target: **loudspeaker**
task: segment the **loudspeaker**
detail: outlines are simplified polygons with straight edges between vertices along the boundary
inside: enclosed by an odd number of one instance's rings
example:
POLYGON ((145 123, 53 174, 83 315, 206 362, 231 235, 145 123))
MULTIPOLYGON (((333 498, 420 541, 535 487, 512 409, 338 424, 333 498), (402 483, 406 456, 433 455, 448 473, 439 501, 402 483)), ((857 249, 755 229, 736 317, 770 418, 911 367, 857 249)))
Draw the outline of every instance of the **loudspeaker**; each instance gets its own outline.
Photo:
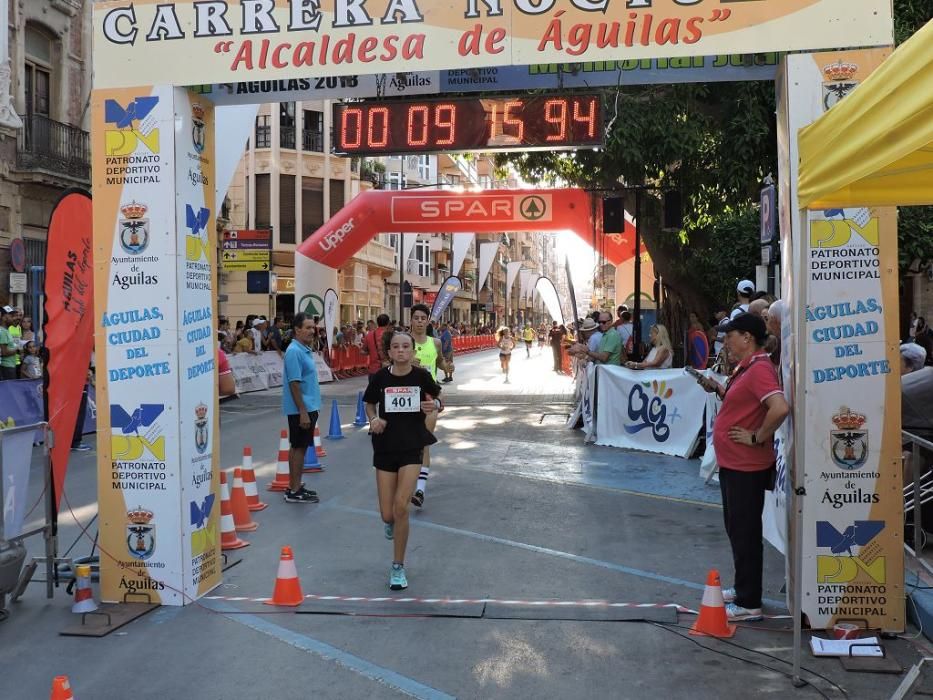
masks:
POLYGON ((625 224, 624 215, 623 199, 619 197, 605 197, 602 201, 603 229, 603 233, 610 234, 624 233, 624 228, 625 224))
POLYGON ((680 192, 676 190, 665 191, 663 198, 663 210, 662 229, 674 229, 678 230, 683 228, 683 218, 682 201, 680 192))

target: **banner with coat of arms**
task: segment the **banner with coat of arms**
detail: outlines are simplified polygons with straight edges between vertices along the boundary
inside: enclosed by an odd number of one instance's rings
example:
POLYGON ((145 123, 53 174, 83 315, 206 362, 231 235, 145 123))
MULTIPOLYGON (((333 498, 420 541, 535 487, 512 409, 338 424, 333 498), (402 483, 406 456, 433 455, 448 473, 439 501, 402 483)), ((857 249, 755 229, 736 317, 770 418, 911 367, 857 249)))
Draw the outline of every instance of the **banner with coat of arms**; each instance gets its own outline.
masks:
POLYGON ((106 601, 143 600, 180 606, 210 591, 221 581, 218 464, 218 433, 216 313, 216 253, 213 109, 182 88, 159 87, 95 92, 93 101, 94 245, 94 281, 98 423, 98 489, 101 547, 111 555, 101 561, 101 597, 106 601))
MULTIPOLYGON (((905 624, 903 541, 904 528, 900 431, 900 396, 896 211, 892 208, 853 208, 810 211, 801 217, 800 239, 794 242, 794 288, 799 294, 803 320, 795 330, 798 373, 794 438, 795 486, 804 492, 796 497, 802 505, 801 545, 802 560, 796 583, 802 590, 802 610, 813 628, 830 628, 840 620, 857 620, 868 628, 901 631, 905 624)), ((843 98, 884 61, 890 50, 875 49, 792 56, 787 59, 789 103, 798 107, 789 117, 796 128, 808 117, 810 122, 843 98)))

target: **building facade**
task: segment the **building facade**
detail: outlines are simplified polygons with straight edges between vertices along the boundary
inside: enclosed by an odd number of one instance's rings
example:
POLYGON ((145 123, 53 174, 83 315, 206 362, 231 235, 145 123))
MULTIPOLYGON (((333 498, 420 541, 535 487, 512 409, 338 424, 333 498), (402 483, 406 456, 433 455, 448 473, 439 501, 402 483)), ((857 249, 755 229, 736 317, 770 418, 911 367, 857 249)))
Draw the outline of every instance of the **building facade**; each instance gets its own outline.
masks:
POLYGON ((48 225, 52 209, 65 188, 90 186, 90 159, 89 122, 91 78, 91 0, 0 0, 0 93, 0 302, 20 306, 37 321, 42 278, 39 267, 44 267, 48 225))

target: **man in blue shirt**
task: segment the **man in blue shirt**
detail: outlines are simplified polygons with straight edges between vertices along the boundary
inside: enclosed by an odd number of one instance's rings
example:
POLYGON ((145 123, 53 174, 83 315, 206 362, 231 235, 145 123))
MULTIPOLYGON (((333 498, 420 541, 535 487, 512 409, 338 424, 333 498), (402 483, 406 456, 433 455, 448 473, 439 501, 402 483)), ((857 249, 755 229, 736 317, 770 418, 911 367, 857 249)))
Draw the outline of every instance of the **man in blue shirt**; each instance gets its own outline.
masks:
POLYGON ((318 418, 321 402, 319 382, 313 354, 310 347, 316 331, 314 321, 304 313, 297 313, 292 320, 293 338, 286 351, 284 361, 282 403, 283 411, 288 420, 290 448, 289 453, 289 488, 285 490, 284 501, 292 503, 317 503, 319 499, 317 493, 304 488, 301 479, 306 451, 313 442, 314 429, 318 418))
POLYGON ((452 372, 453 374, 453 353, 452 334, 448 323, 444 322, 441 326, 440 341, 441 339, 441 352, 446 364, 443 369, 445 376, 442 382, 448 383, 453 381, 452 372))

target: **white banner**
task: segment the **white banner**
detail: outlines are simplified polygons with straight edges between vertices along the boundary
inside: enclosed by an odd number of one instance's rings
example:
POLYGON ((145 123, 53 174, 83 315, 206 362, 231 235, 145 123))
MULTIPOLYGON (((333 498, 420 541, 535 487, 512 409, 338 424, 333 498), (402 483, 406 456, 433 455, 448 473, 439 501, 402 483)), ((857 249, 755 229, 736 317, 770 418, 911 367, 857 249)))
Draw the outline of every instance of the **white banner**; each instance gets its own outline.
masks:
POLYGON ((215 212, 220 212, 230 184, 244 151, 245 145, 251 135, 260 104, 248 104, 247 105, 233 106, 216 111, 215 124, 215 143, 224 144, 222 148, 216 149, 215 154, 216 163, 215 168, 215 212))
POLYGON ((10 540, 22 533, 27 507, 31 505, 27 503, 34 431, 26 430, 21 432, 0 434, 0 480, 2 484, 0 491, 3 496, 2 533, 3 539, 10 540))
POLYGON ((332 348, 334 344, 335 331, 338 321, 338 296, 336 291, 332 289, 327 289, 324 295, 323 306, 324 304, 323 319, 327 340, 327 347, 332 348))
POLYGON ((507 263, 507 277, 506 291, 507 307, 511 296, 512 288, 517 275, 522 266, 522 262, 517 261, 507 263))
POLYGON ((418 239, 419 233, 402 233, 402 260, 401 265, 404 266, 411 256, 418 239))
POLYGON ((540 277, 536 283, 536 290, 539 294, 552 319, 557 321, 560 324, 565 324, 557 291, 552 281, 546 277, 540 277))
POLYGON ((484 242, 479 245, 479 276, 477 282, 477 289, 482 289, 494 260, 500 244, 499 242, 484 242))
POLYGON ((527 269, 521 269, 519 275, 520 282, 519 299, 519 306, 524 308, 529 282, 530 282, 531 270, 527 269))
POLYGON ((691 376, 678 369, 650 371, 631 370, 616 366, 598 365, 596 376, 596 444, 662 453, 687 458, 693 453, 703 424, 706 393, 691 376))
POLYGON ((529 282, 527 290, 527 298, 525 299, 526 303, 534 303, 534 294, 536 290, 536 286, 538 281, 541 277, 541 275, 537 273, 532 272, 529 277, 529 282))
MULTIPOLYGON (((283 358, 273 351, 268 351, 257 355, 246 353, 231 354, 227 356, 235 381, 237 393, 247 393, 282 386, 283 364, 283 358)), ((325 383, 333 381, 333 374, 320 353, 312 353, 318 373, 319 383, 325 383)))
POLYGON ((453 256, 452 267, 450 274, 458 277, 468 251, 475 237, 475 233, 452 233, 452 246, 453 256))
MULTIPOLYGON (((715 473, 718 467, 713 440, 713 434, 715 422, 721 403, 715 394, 706 395, 705 416, 705 449, 700 466, 700 477, 706 481, 712 480, 718 482, 718 475, 715 473)), ((703 373, 724 384, 724 377, 707 370, 703 373)))

